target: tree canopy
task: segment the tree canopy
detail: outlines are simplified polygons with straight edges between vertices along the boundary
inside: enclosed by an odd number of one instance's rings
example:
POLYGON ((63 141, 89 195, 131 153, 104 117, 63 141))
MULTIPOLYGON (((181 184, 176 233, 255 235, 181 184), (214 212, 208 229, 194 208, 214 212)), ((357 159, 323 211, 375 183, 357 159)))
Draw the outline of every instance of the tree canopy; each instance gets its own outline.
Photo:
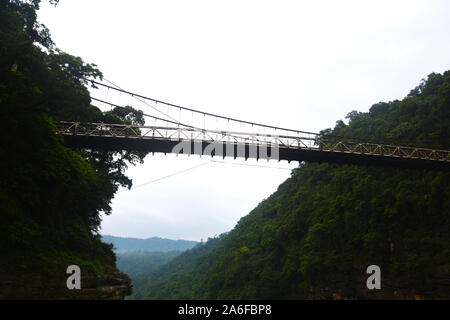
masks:
MULTIPOLYGON (((110 245, 102 243, 98 234, 102 213, 111 214, 111 200, 120 186, 131 188, 132 182, 124 173, 128 165, 142 162, 145 154, 140 152, 110 152, 94 150, 72 150, 64 147, 63 138, 57 134, 54 122, 58 120, 115 123, 144 124, 143 113, 128 106, 105 112, 91 105, 89 91, 90 79, 102 79, 102 74, 95 64, 85 62, 80 58, 59 50, 53 42, 48 29, 38 21, 36 12, 41 1, 0 0, 0 116, 2 120, 0 127, 0 148, 3 159, 0 174, 0 198, 2 202, 1 216, 3 221, 0 227, 0 245, 2 252, 0 271, 20 271, 35 270, 58 259, 90 264, 114 266, 115 258, 110 245)), ((58 1, 52 0, 52 4, 56 5, 58 1)))

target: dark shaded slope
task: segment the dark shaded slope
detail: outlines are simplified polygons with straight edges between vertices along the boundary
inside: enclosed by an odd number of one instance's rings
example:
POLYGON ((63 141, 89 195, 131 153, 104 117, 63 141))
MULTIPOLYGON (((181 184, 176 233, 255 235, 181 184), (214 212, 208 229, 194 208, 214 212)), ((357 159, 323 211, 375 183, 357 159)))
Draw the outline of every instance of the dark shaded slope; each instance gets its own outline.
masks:
POLYGON ((130 279, 118 271, 115 265, 115 255, 110 245, 101 242, 99 231, 101 213, 111 214, 111 199, 120 186, 131 187, 131 180, 123 174, 127 165, 142 160, 145 155, 135 152, 124 153, 100 152, 89 150, 72 150, 64 147, 63 138, 57 134, 54 120, 69 119, 76 121, 99 121, 119 123, 143 123, 142 114, 130 107, 104 112, 90 105, 90 97, 85 78, 101 78, 102 74, 94 64, 86 64, 82 59, 58 50, 52 41, 48 29, 36 20, 40 1, 9 1, 0 1, 0 117, 2 121, 0 128, 0 152, 2 159, 0 170, 0 254, 0 299, 52 299, 56 298, 91 299, 122 298, 131 291, 130 279), (82 290, 68 290, 66 283, 68 276, 66 270, 69 265, 78 265, 81 269, 82 290))

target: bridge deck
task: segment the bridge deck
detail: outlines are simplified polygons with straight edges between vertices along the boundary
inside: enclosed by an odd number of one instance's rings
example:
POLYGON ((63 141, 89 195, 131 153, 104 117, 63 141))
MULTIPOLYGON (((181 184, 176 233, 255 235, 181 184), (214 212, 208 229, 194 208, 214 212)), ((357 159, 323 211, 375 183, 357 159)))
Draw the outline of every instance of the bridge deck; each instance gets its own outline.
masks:
MULTIPOLYGON (((224 157, 230 155, 229 150, 233 150, 231 156, 235 158, 241 157, 246 159, 251 158, 262 159, 261 152, 264 146, 250 143, 224 142, 220 144, 212 141, 192 141, 158 138, 148 139, 141 139, 134 137, 122 137, 87 135, 77 135, 64 133, 65 146, 73 148, 95 149, 110 150, 130 150, 157 153, 173 153, 174 148, 182 141, 185 143, 184 148, 178 151, 181 154, 204 154, 203 151, 212 146, 212 151, 205 156, 217 156, 224 157), (197 148, 199 144, 202 148, 197 148)), ((324 150, 319 148, 291 147, 280 145, 275 158, 270 147, 263 151, 268 155, 267 159, 274 159, 292 161, 303 161, 337 163, 364 165, 389 166, 407 168, 420 168, 444 170, 450 169, 450 160, 440 160, 394 155, 383 155, 371 153, 363 153, 355 151, 335 150, 324 150)))

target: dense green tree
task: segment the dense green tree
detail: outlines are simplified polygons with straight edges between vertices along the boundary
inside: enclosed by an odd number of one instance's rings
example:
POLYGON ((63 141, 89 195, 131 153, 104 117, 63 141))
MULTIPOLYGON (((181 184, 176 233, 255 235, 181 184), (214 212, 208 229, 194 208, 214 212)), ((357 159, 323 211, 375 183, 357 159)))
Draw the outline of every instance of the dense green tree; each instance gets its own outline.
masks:
MULTIPOLYGON (((51 39, 48 29, 37 21, 36 11, 41 1, 0 0, 0 7, 0 136, 0 151, 3 159, 0 171, 0 194, 1 206, 0 245, 2 256, 0 263, 0 273, 39 271, 60 261, 90 265, 96 270, 115 265, 115 256, 110 245, 101 242, 98 232, 100 224, 100 213, 111 213, 110 202, 119 186, 131 187, 132 182, 124 173, 127 165, 141 162, 146 154, 137 152, 113 152, 86 150, 72 150, 64 147, 63 138, 56 133, 55 121, 62 120, 140 124, 144 123, 142 112, 129 107, 104 112, 91 105, 88 88, 90 83, 87 79, 102 79, 102 74, 94 64, 85 63, 82 59, 58 50, 51 39)), ((52 0, 51 3, 56 5, 59 1, 52 0)))

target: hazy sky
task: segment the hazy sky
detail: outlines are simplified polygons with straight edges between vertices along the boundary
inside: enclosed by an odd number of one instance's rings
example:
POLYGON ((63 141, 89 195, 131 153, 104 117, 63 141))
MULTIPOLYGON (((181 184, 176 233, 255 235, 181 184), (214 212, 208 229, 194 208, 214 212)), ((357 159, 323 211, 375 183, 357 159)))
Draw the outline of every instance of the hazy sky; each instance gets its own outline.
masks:
MULTIPOLYGON (((39 15, 40 21, 48 27, 57 46, 64 51, 83 58, 87 62, 97 64, 106 78, 127 90, 181 105, 246 120, 314 132, 334 126, 336 120, 342 119, 352 110, 367 111, 373 103, 401 99, 432 71, 441 73, 450 68, 450 1, 415 1, 246 1, 202 1, 62 0, 56 8, 43 3, 39 15)), ((117 194, 112 203, 113 214, 103 218, 102 234, 143 238, 157 236, 175 239, 201 240, 232 229, 238 220, 271 194, 290 175, 290 171, 279 168, 294 168, 299 163, 228 160, 232 164, 210 163, 184 173, 117 194), (270 166, 275 168, 241 166, 245 164, 270 166)), ((128 173, 136 186, 209 161, 207 157, 148 155, 144 164, 129 168, 128 173)))

